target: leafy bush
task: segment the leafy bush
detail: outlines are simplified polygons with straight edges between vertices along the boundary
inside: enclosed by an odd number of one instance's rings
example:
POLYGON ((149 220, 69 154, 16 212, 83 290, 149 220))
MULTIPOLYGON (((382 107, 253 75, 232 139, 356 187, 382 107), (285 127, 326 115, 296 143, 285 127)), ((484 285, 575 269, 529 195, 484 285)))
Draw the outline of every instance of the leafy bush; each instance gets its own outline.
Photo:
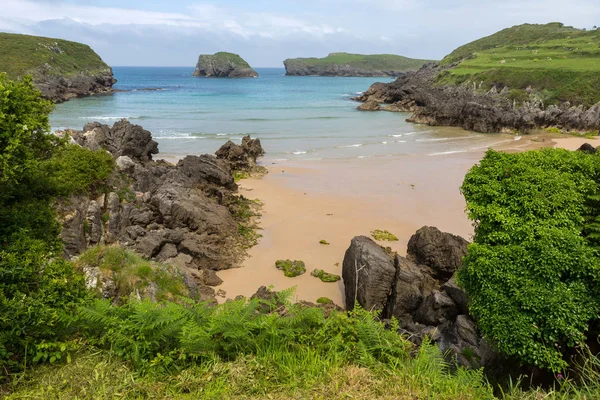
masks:
POLYGON ((483 160, 468 173, 461 189, 466 199, 469 216, 474 222, 475 230, 474 243, 470 245, 462 268, 459 272, 459 280, 471 299, 470 309, 483 333, 495 341, 499 350, 507 355, 537 366, 557 372, 567 367, 566 355, 576 347, 585 346, 590 324, 600 316, 600 264, 597 252, 583 234, 585 222, 594 211, 590 199, 599 194, 600 156, 557 149, 547 149, 516 154, 488 151, 483 160))

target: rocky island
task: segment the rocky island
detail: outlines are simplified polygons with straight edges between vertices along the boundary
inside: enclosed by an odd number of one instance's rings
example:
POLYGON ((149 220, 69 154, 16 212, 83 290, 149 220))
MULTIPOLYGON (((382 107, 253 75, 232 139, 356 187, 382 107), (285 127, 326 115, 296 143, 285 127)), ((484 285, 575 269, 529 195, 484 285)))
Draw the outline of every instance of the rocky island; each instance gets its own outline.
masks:
POLYGON ((374 55, 368 55, 354 54, 339 52, 341 53, 330 53, 326 58, 298 58, 285 60, 286 75, 295 76, 359 76, 357 77, 386 76, 395 77, 404 75, 406 72, 416 70, 430 61, 424 60, 413 59, 397 55, 386 54, 374 55))
POLYGON ((526 132, 532 129, 545 129, 597 134, 600 129, 600 94, 597 90, 600 84, 600 30, 588 31, 565 26, 559 22, 544 25, 526 24, 512 27, 458 48, 438 63, 431 63, 388 84, 378 83, 372 85, 366 93, 354 99, 364 103, 358 109, 369 111, 386 110, 414 113, 407 121, 432 125, 455 126, 479 132, 526 132))
POLYGON ((222 77, 239 78, 258 77, 258 74, 243 58, 236 54, 225 52, 219 52, 213 55, 200 55, 198 61, 195 72, 193 74, 194 76, 205 77, 222 77))
POLYGON ((28 75, 32 75, 34 84, 46 98, 55 102, 62 102, 77 97, 110 92, 114 83, 116 83, 112 70, 90 47, 84 44, 59 39, 7 33, 0 33, 0 72, 5 72, 10 79, 16 79, 28 75))

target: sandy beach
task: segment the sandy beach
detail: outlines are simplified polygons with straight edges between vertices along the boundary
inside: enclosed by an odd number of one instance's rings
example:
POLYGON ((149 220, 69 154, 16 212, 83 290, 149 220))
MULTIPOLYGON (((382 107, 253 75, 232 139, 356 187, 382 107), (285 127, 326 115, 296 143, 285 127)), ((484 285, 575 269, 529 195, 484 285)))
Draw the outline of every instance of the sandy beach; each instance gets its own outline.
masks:
MULTIPOLYGON (((322 296, 328 297, 339 305, 344 306, 342 281, 335 283, 324 283, 309 274, 315 268, 341 275, 344 254, 354 236, 369 235, 375 229, 389 230, 399 238, 398 242, 379 242, 405 256, 408 239, 422 226, 428 225, 471 239, 472 226, 465 213, 465 203, 459 189, 467 171, 483 157, 484 150, 470 152, 424 156, 384 157, 338 161, 334 160, 322 160, 309 163, 274 163, 267 166, 269 173, 261 179, 248 179, 240 182, 240 193, 247 197, 260 199, 264 205, 259 223, 263 237, 258 244, 250 250, 242 268, 218 272, 224 283, 218 288, 226 291, 226 298, 234 298, 238 295, 250 296, 261 286, 273 286, 276 291, 296 286, 295 299, 313 301, 322 296), (274 265, 278 259, 304 260, 308 273, 296 278, 287 278, 274 265), (326 240, 331 245, 321 245, 319 240, 326 240)), ((496 149, 510 151, 523 151, 528 149, 553 146, 553 141, 535 136, 527 136, 508 144, 501 145, 496 149)), ((572 137, 558 144, 562 147, 575 145, 572 137)))

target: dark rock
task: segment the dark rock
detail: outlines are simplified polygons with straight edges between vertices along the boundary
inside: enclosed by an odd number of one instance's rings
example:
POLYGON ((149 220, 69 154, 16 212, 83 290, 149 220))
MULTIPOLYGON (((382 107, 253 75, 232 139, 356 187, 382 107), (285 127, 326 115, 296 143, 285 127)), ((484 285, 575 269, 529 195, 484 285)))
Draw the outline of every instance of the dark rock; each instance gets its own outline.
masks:
POLYGON ((447 321, 452 321, 459 313, 458 308, 452 299, 444 293, 435 290, 425 298, 414 314, 414 320, 419 323, 426 325, 440 325, 447 321))
POLYGON ((165 243, 156 257, 157 260, 163 262, 169 259, 176 257, 178 253, 176 244, 171 243, 165 243))
POLYGON ((468 299, 466 293, 457 285, 455 276, 454 276, 443 285, 443 289, 448 296, 455 302, 461 314, 468 314, 468 299))
POLYGON ((345 254, 343 263, 342 276, 345 288, 345 299, 347 309, 352 310, 356 300, 365 309, 371 311, 384 309, 392 292, 396 271, 392 257, 371 239, 364 236, 359 236, 352 239, 351 244, 345 254))
POLYGON ((242 139, 242 144, 238 145, 230 141, 226 142, 216 153, 217 159, 227 160, 232 166, 234 170, 248 171, 255 167, 257 158, 264 155, 264 150, 262 147, 259 139, 251 139, 249 134, 242 139))
POLYGON ((395 279, 394 291, 392 296, 388 303, 387 314, 395 317, 402 321, 413 321, 412 315, 419 307, 425 298, 431 294, 436 285, 435 280, 427 273, 427 269, 421 266, 418 266, 411 261, 401 256, 396 256, 395 261, 396 274, 395 279))
POLYGON ((462 264, 462 258, 466 255, 468 243, 464 238, 448 233, 443 233, 434 227, 424 227, 418 230, 416 234, 412 236, 408 244, 408 256, 417 263, 426 265, 432 268, 436 279, 448 280, 462 264))
POLYGON ((258 77, 258 73, 251 68, 249 64, 238 55, 232 53, 220 52, 213 55, 200 55, 198 61, 195 71, 193 75, 203 77, 226 77, 235 78, 258 77))
POLYGON ((187 187, 193 187, 199 185, 203 182, 207 182, 234 190, 235 186, 234 181, 229 163, 210 155, 203 155, 201 156, 187 156, 182 160, 178 162, 177 167, 184 176, 188 178, 187 187))
POLYGON ((365 102, 357 107, 357 110, 362 111, 377 111, 381 110, 381 107, 379 103, 375 101, 371 100, 365 102))
POLYGON ((584 143, 578 150, 579 151, 590 154, 595 154, 597 151, 597 149, 592 146, 592 145, 588 143, 584 143))

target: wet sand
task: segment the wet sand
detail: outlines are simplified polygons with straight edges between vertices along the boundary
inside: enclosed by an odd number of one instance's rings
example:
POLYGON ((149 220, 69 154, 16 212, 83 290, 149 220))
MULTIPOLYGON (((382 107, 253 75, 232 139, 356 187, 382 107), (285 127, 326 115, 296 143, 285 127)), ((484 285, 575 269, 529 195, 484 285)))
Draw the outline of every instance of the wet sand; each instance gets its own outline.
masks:
MULTIPOLYGON (((385 157, 339 161, 325 160, 301 163, 268 164, 269 174, 261 179, 249 179, 241 182, 240 193, 247 197, 260 199, 264 205, 259 223, 263 237, 258 244, 250 250, 242 268, 217 272, 224 282, 219 288, 225 290, 228 298, 234 298, 238 295, 251 296, 261 286, 273 286, 276 291, 296 286, 295 299, 313 301, 322 296, 328 297, 339 305, 344 306, 342 281, 335 283, 324 283, 309 274, 315 267, 341 276, 344 254, 354 236, 365 235, 376 229, 388 230, 399 238, 399 242, 379 242, 405 256, 408 239, 422 226, 429 225, 470 239, 473 229, 465 213, 465 202, 459 190, 466 172, 482 158, 484 151, 430 156, 385 157), (297 278, 287 278, 274 266, 277 259, 297 259, 306 262, 307 273, 297 278), (330 245, 321 245, 319 240, 326 240, 330 245)), ((519 151, 552 145, 552 141, 531 137, 526 137, 497 149, 511 151, 519 151)))
POLYGON ((589 138, 569 137, 564 138, 555 138, 551 139, 555 142, 554 148, 562 148, 570 150, 577 150, 582 144, 588 143, 595 147, 600 146, 600 138, 589 138))

